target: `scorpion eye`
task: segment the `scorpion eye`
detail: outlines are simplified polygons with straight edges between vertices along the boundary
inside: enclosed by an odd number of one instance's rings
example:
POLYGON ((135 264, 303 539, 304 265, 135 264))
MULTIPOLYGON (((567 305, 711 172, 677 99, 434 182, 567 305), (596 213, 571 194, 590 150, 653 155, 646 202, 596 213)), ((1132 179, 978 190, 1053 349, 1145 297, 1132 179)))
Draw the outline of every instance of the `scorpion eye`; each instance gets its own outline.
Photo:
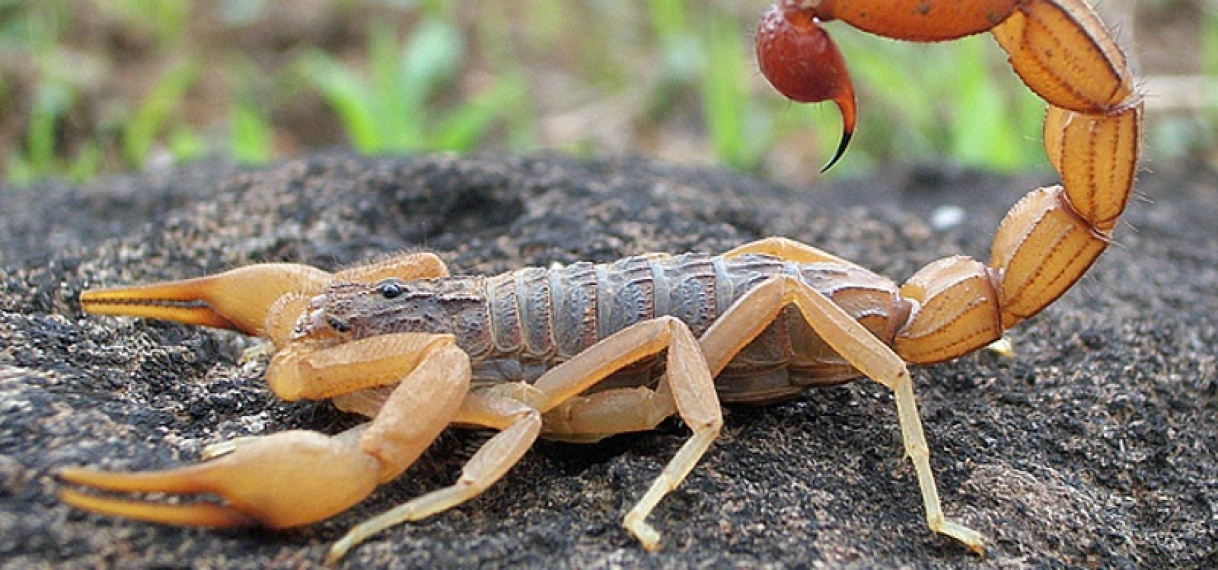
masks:
POLYGON ((345 333, 350 332, 351 326, 346 322, 336 317, 331 316, 327 318, 327 324, 336 331, 340 333, 345 333))
POLYGON ((393 299, 402 295, 405 291, 405 286, 403 282, 397 279, 387 279, 377 285, 377 290, 384 299, 393 299))

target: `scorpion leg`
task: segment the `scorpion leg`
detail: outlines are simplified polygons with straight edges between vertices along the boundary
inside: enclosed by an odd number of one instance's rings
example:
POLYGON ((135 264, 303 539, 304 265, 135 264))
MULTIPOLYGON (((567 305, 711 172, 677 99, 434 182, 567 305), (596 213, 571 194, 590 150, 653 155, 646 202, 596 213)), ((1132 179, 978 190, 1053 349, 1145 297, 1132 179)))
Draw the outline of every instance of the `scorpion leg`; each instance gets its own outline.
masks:
MULTIPOLYGON (((417 520, 468 501, 486 489, 516 464, 540 433, 544 416, 546 432, 573 435, 592 433, 600 435, 648 430, 676 410, 695 433, 693 437, 685 443, 639 503, 625 517, 624 525, 651 551, 658 546, 659 534, 643 521, 658 501, 681 482, 716 437, 723 422, 714 385, 698 347, 697 341, 686 325, 675 318, 667 317, 638 323, 611 336, 546 373, 532 385, 522 383, 502 384, 472 392, 451 422, 503 430, 484 445, 467 464, 457 484, 430 493, 358 525, 333 547, 328 558, 334 562, 351 548, 379 532, 400 523, 417 520), (611 390, 586 396, 580 394, 624 367, 667 349, 668 377, 657 390, 611 390)), ((382 405, 379 393, 355 393, 339 398, 345 407, 369 414, 382 405)))
POLYGON ((351 549, 379 532, 402 523, 416 521, 457 506, 476 497, 497 481, 518 462, 531 447, 540 433, 542 422, 540 413, 527 403, 490 394, 470 393, 465 399, 452 422, 501 430, 483 445, 465 465, 457 482, 450 486, 430 492, 363 522, 353 528, 332 546, 327 556, 327 563, 334 564, 351 549))
MULTIPOLYGON (((366 497, 378 485, 396 477, 415 461, 455 416, 467 394, 471 373, 468 354, 456 347, 451 337, 440 335, 402 334, 404 346, 409 345, 422 356, 397 368, 399 382, 372 422, 332 437, 315 432, 297 430, 256 438, 242 438, 227 454, 197 465, 157 472, 133 473, 108 473, 84 469, 67 469, 60 473, 62 480, 94 490, 137 493, 206 494, 218 496, 222 502, 173 505, 147 501, 102 497, 69 489, 62 492, 61 500, 84 510, 154 522, 194 526, 229 527, 258 524, 277 529, 313 523, 343 511, 366 497)), ((364 346, 351 343, 316 352, 344 352, 333 359, 316 358, 313 363, 334 364, 329 371, 334 375, 361 374, 361 366, 350 359, 364 346)))
MULTIPOLYGON (((633 325, 610 336, 542 375, 532 386, 538 393, 538 410, 544 413, 552 412, 617 371, 644 358, 657 354, 666 349, 667 387, 661 386, 658 394, 670 393, 675 410, 693 433, 664 468, 648 490, 624 518, 623 525, 648 550, 658 549, 660 534, 644 521, 657 503, 683 480, 717 437, 722 426, 722 413, 712 377, 708 370, 696 339, 686 324, 673 317, 661 317, 633 325)), ((603 432, 611 428, 607 422, 602 428, 589 427, 594 431, 603 432)))
POLYGON ((551 439, 582 443, 591 443, 615 434, 653 430, 665 419, 678 412, 665 376, 658 387, 654 389, 649 387, 617 388, 571 398, 549 412, 545 416, 545 434, 551 439))
POLYGON ((806 263, 827 262, 855 266, 856 264, 804 243, 780 236, 771 236, 739 246, 723 254, 724 259, 750 254, 764 254, 787 261, 799 263, 806 263))
POLYGON ((772 322, 785 306, 796 305, 804 318, 819 336, 854 367, 867 376, 894 391, 899 419, 906 452, 912 460, 921 490, 928 525, 933 531, 953 537, 975 552, 984 553, 983 537, 980 533, 944 517, 929 462, 929 448, 926 442, 913 393, 912 381, 904 362, 897 354, 830 299, 794 277, 776 274, 737 300, 700 339, 711 373, 718 374, 736 354, 772 322))

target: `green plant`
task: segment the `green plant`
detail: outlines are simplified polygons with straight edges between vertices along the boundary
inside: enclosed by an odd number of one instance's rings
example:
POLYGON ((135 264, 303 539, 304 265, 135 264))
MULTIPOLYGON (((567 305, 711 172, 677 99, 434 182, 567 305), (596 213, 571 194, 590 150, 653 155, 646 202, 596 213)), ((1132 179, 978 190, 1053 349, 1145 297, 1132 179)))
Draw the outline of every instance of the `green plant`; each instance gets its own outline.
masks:
POLYGON ((655 37, 656 50, 653 56, 660 64, 662 72, 653 88, 653 114, 671 114, 674 102, 683 100, 681 92, 688 88, 697 94, 701 121, 716 160, 739 170, 754 171, 758 169, 765 152, 772 143, 767 122, 759 114, 759 103, 751 98, 745 79, 753 72, 752 56, 746 45, 747 38, 739 21, 721 10, 703 10, 691 12, 684 1, 652 0, 646 4, 650 31, 655 37))
POLYGON ((256 104, 248 98, 243 97, 236 100, 231 112, 230 123, 230 148, 234 157, 245 163, 258 164, 264 163, 273 158, 274 148, 274 136, 273 127, 256 104))
POLYGON ((480 93, 443 111, 432 105, 440 91, 455 81, 464 63, 463 35, 453 24, 438 16, 426 15, 418 22, 400 50, 393 30, 385 25, 374 25, 369 35, 367 80, 361 78, 353 69, 324 52, 313 50, 302 60, 301 71, 338 115, 352 144, 362 152, 445 150, 469 151, 485 136, 495 121, 509 115, 512 109, 522 104, 526 90, 522 80, 512 75, 499 76, 480 93))
POLYGON ((773 144, 773 140, 759 122, 751 120, 756 106, 749 98, 744 78, 750 74, 754 65, 751 53, 745 51, 738 24, 724 16, 712 17, 702 40, 702 50, 705 55, 700 84, 704 118, 710 140, 720 161, 737 169, 750 171, 758 169, 765 154, 773 144))
MULTIPOLYGON (((183 0, 121 0, 98 2, 0 0, 0 110, 0 141, 6 178, 19 182, 52 175, 86 177, 98 171, 139 168, 157 148, 179 160, 213 152, 255 164, 276 158, 277 142, 331 145, 298 118, 326 112, 298 106, 317 102, 298 93, 302 87, 317 93, 352 147, 363 153, 532 149, 542 145, 593 156, 622 149, 670 156, 694 148, 731 167, 757 173, 792 152, 811 163, 829 156, 837 143, 841 122, 833 106, 794 105, 774 93, 757 74, 751 40, 764 3, 649 0, 640 3, 539 0, 464 3, 453 0, 339 0, 323 6, 337 23, 322 33, 270 26, 283 23, 283 11, 265 0, 194 3, 183 0), (282 39, 229 41, 261 25, 285 34, 282 39), (129 87, 147 83, 154 86, 144 94, 129 87), (148 70, 163 70, 148 83, 148 70)), ((946 159, 977 167, 1006 170, 1046 167, 1038 142, 1043 103, 1021 86, 988 36, 932 45, 888 41, 831 21, 825 25, 842 48, 859 94, 860 124, 847 156, 829 175, 852 175, 884 164, 946 159)), ((1218 17, 1203 11, 1201 44, 1206 77, 1215 76, 1218 17)), ((1178 130, 1167 130, 1150 149, 1182 144, 1178 130)), ((1208 148, 1216 138, 1212 134, 1188 139, 1208 148)))
MULTIPOLYGON (((143 164, 158 136, 168 132, 169 120, 185 93, 197 82, 200 66, 190 61, 186 61, 178 64, 167 70, 156 83, 134 112, 126 121, 122 129, 122 149, 124 158, 130 166, 137 168, 143 164)), ((188 158, 201 147, 196 144, 187 144, 185 140, 179 139, 177 155, 181 158, 188 158)), ((184 127, 175 124, 177 137, 187 137, 184 127)))

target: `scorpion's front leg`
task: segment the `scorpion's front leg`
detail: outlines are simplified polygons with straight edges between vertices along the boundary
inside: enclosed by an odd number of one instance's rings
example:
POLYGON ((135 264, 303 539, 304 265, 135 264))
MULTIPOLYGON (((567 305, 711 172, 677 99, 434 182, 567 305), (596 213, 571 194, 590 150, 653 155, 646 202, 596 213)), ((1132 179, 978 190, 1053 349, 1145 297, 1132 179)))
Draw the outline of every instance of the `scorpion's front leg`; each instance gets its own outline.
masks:
POLYGON ((796 278, 777 274, 739 298, 702 337, 700 341, 711 372, 717 375, 739 351, 772 323, 784 307, 795 304, 805 320, 821 338, 860 372, 894 391, 899 419, 906 452, 913 462, 922 493, 927 521, 933 531, 953 537, 975 552, 984 554, 984 542, 981 534, 961 524, 945 518, 941 508, 934 478, 929 462, 929 448, 926 442, 913 393, 912 381, 904 361, 887 345, 882 342, 830 298, 796 278))
POLYGON ((372 422, 333 437, 306 431, 292 431, 264 437, 240 439, 218 458, 195 466, 151 473, 109 473, 85 469, 63 470, 61 479, 93 490, 132 493, 208 494, 220 497, 220 503, 170 504, 99 496, 68 489, 60 496, 66 503, 90 511, 161 523, 215 527, 229 527, 259 524, 277 529, 315 522, 345 510, 368 495, 380 483, 388 481, 406 469, 453 419, 466 396, 471 374, 468 357, 448 335, 396 334, 359 340, 319 350, 293 349, 294 357, 271 365, 279 382, 303 397, 317 397, 341 385, 352 391, 390 383, 397 384, 372 422))

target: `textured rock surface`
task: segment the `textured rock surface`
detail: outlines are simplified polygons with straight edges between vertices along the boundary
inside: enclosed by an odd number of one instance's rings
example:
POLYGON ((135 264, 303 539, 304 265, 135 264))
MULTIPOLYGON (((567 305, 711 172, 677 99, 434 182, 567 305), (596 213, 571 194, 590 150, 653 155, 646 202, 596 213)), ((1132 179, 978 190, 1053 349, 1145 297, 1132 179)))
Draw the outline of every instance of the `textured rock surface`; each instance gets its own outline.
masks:
MULTIPOLYGON (((796 192, 742 177, 636 161, 577 162, 556 157, 360 159, 322 156, 250 173, 210 163, 141 178, 114 178, 85 188, 55 185, 0 191, 0 565, 294 567, 318 564, 328 544, 361 519, 451 480, 481 436, 462 432, 443 436, 414 468, 353 510, 315 526, 283 532, 217 532, 164 527, 81 514, 56 502, 55 470, 77 464, 139 470, 192 462, 203 445, 231 437, 301 427, 334 432, 354 422, 325 403, 286 404, 273 399, 260 382, 261 366, 236 363, 249 341, 233 334, 160 323, 82 316, 75 298, 83 288, 199 275, 256 261, 293 260, 334 268, 402 249, 434 249, 460 272, 493 272, 528 264, 611 259, 644 251, 721 250, 772 233, 805 240, 901 280, 936 257, 961 252, 988 259, 988 241, 1001 215, 1033 182, 930 169, 796 192), (939 231, 928 224, 935 209, 949 203, 965 209, 964 223, 939 231)), ((660 505, 652 521, 664 534, 663 551, 646 555, 617 523, 686 437, 676 421, 653 433, 619 436, 590 447, 542 442, 502 482, 465 507, 383 534, 354 552, 347 562, 364 566, 698 567, 839 565, 945 567, 1218 565, 1218 317, 1218 177, 1202 170, 1162 168, 1144 176, 1115 245, 1078 286, 1040 316, 1010 332, 1018 356, 1010 360, 985 351, 914 373, 946 511, 988 535, 991 553, 982 561, 926 530, 912 469, 903 458, 890 395, 869 381, 818 391, 792 402, 761 408, 730 408, 723 437, 682 487, 660 505)))

